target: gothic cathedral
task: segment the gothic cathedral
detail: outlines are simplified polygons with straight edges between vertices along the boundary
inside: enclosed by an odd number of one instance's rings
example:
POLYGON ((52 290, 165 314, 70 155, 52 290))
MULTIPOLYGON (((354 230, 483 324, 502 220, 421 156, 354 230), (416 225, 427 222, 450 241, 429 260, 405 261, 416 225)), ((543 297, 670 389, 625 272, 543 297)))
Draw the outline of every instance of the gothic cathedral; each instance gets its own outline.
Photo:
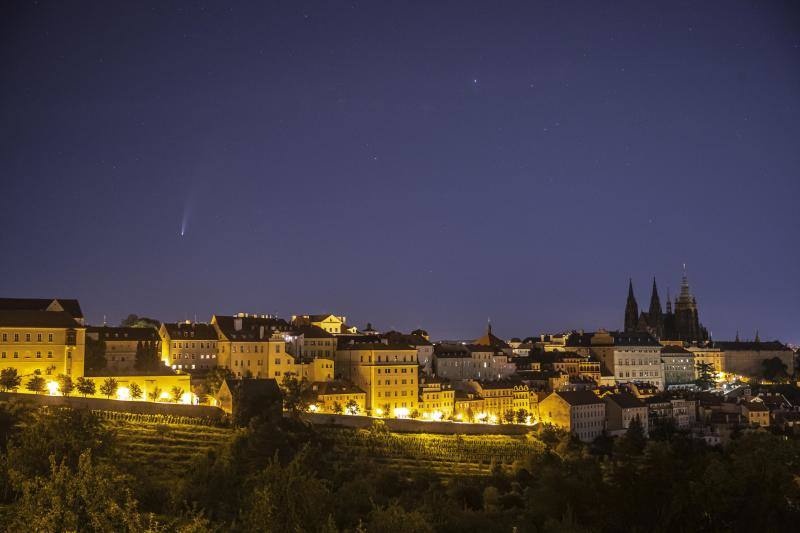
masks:
POLYGON ((645 331, 662 340, 677 340, 692 343, 698 343, 708 340, 708 331, 700 324, 696 299, 690 292, 687 277, 685 273, 682 278, 680 294, 675 300, 674 309, 668 294, 666 304, 666 309, 663 313, 656 283, 654 277, 649 308, 647 312, 639 312, 638 305, 633 291, 632 282, 630 280, 625 314, 624 331, 628 332, 645 331))

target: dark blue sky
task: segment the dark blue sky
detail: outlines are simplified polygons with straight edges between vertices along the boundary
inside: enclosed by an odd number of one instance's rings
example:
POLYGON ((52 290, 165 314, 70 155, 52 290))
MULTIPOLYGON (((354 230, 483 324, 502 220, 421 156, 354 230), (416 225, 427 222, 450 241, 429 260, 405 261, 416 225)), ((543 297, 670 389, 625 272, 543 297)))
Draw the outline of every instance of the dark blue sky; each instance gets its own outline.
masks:
POLYGON ((0 235, 2 296, 77 296, 91 322, 116 321, 130 312, 171 320, 242 311, 287 314, 330 311, 386 329, 426 327, 434 337, 477 337, 490 316, 499 335, 509 336, 572 328, 621 328, 628 277, 633 277, 640 306, 648 304, 651 275, 675 294, 685 262, 703 321, 717 339, 736 334, 800 342, 800 210, 800 12, 794 2, 566 2, 544 2, 378 2, 256 2, 250 7, 219 2, 20 2, 0 15, 0 235))

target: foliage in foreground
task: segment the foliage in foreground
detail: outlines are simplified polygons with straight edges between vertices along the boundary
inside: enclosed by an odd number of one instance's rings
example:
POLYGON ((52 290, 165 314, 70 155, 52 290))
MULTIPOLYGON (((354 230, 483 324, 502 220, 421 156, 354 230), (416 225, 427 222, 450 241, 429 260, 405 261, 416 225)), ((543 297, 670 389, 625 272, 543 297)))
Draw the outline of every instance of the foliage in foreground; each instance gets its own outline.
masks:
POLYGON ((293 418, 270 423, 256 418, 247 427, 236 430, 198 425, 167 424, 135 419, 105 419, 94 413, 61 409, 26 410, 0 402, 0 483, 5 509, 0 529, 54 531, 159 531, 380 532, 443 532, 500 531, 537 532, 617 531, 623 517, 628 531, 792 531, 800 517, 800 446, 797 440, 760 431, 741 434, 725 449, 711 449, 676 432, 661 440, 645 441, 636 426, 624 437, 586 446, 557 431, 546 430, 537 437, 482 439, 391 434, 380 428, 366 432, 347 430, 316 430, 293 418), (158 479, 161 449, 166 456, 165 465, 175 465, 163 479, 158 479), (458 469, 474 460, 485 464, 480 471, 458 469), (504 460, 486 462, 493 452, 504 460))

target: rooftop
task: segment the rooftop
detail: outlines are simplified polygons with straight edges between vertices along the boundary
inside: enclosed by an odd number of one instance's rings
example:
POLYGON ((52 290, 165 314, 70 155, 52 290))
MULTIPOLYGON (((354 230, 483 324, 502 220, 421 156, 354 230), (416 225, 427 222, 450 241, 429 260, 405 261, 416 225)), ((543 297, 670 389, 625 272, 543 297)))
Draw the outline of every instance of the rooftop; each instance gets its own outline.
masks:
POLYGON ((551 393, 557 395, 572 406, 584 405, 603 404, 603 400, 594 393, 594 392, 586 390, 579 390, 577 391, 558 391, 551 393))
POLYGON ((0 311, 22 310, 33 311, 62 311, 66 312, 72 317, 78 319, 84 318, 78 299, 44 298, 46 299, 34 298, 0 298, 0 311))
POLYGON ((78 328, 83 327, 69 313, 62 311, 26 310, 0 310, 0 327, 18 327, 23 328, 28 327, 51 328, 78 328))

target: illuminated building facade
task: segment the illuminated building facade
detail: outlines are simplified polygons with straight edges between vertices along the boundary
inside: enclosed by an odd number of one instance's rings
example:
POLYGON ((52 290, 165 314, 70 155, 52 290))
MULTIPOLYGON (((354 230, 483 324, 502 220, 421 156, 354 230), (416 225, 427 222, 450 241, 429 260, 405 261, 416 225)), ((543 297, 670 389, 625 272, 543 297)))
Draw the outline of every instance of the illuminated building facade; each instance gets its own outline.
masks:
POLYGON ((187 321, 175 323, 162 323, 159 332, 161 343, 161 357, 164 364, 175 370, 180 370, 189 372, 204 371, 218 366, 218 343, 219 339, 217 331, 212 324, 192 322, 187 321))
POLYGON ((407 416, 418 407, 418 368, 416 348, 405 345, 394 345, 377 342, 347 342, 340 344, 337 349, 335 362, 337 375, 351 382, 366 392, 366 409, 376 414, 388 411, 399 416, 407 416))
POLYGON ((211 322, 218 338, 218 364, 231 370, 236 377, 241 378, 247 377, 275 379, 280 383, 285 375, 297 373, 294 356, 287 354, 285 336, 292 329, 286 321, 266 315, 251 315, 242 313, 234 316, 214 315, 211 322))
POLYGON ((85 338, 86 329, 82 324, 82 315, 79 321, 56 300, 0 299, 0 368, 14 368, 23 379, 23 388, 26 378, 38 373, 45 377, 63 374, 75 377, 84 376, 85 338), (42 306, 37 309, 31 302, 43 302, 42 306), (22 309, 14 309, 15 305, 22 309))

